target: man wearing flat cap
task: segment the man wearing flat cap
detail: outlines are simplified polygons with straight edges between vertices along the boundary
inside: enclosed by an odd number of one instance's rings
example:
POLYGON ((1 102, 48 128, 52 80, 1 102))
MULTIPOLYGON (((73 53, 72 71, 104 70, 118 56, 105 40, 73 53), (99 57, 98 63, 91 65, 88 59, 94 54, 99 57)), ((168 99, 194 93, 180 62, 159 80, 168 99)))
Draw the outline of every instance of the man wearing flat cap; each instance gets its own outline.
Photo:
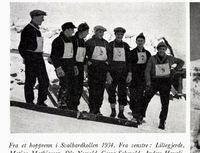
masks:
POLYGON ((136 37, 136 41, 137 47, 132 50, 131 51, 131 57, 132 69, 132 73, 133 77, 132 78, 131 85, 129 86, 130 94, 130 108, 132 111, 133 118, 134 120, 136 119, 139 123, 143 122, 141 120, 140 111, 142 106, 141 99, 142 96, 146 86, 145 81, 145 76, 144 74, 146 66, 148 61, 151 56, 150 52, 144 48, 145 41, 145 37, 143 33, 141 33, 136 37))
POLYGON ((89 95, 89 104, 90 112, 92 113, 101 115, 100 109, 103 101, 104 96, 105 84, 107 76, 108 62, 108 52, 109 48, 108 43, 103 37, 104 33, 106 30, 107 29, 102 26, 99 25, 94 27, 94 33, 95 33, 92 37, 92 38, 86 41, 86 52, 88 59, 88 75, 89 95))
POLYGON ((127 83, 131 83, 132 75, 131 69, 130 54, 130 48, 128 44, 122 40, 124 35, 126 31, 123 27, 118 27, 114 29, 115 39, 109 43, 110 51, 108 55, 109 55, 109 70, 108 74, 109 74, 111 78, 111 82, 108 82, 109 84, 107 89, 108 93, 108 99, 110 103, 111 109, 111 113, 110 117, 116 117, 116 112, 115 108, 116 102, 116 94, 117 92, 119 107, 119 111, 118 118, 127 119, 124 114, 124 108, 127 104, 127 87, 126 89, 127 83))
POLYGON ((33 88, 36 82, 36 77, 38 80, 39 86, 38 93, 37 104, 40 105, 46 106, 46 104, 44 103, 47 98, 48 87, 49 85, 49 81, 44 61, 43 56, 43 38, 40 31, 39 27, 42 23, 44 20, 44 16, 46 16, 46 12, 45 12, 41 10, 34 10, 30 12, 31 20, 31 22, 22 30, 20 43, 18 48, 19 50, 20 55, 23 57, 25 66, 25 87, 24 85, 25 98, 27 103, 31 103, 33 104, 34 97, 34 93, 33 88))
POLYGON ((45 12, 41 10, 34 10, 30 12, 31 19, 32 18, 36 16, 46 16, 47 15, 46 12, 45 12))
POLYGON ((75 44, 75 49, 76 55, 75 60, 76 58, 76 64, 78 68, 79 73, 76 77, 75 75, 75 89, 74 104, 74 108, 78 109, 77 108, 80 103, 80 99, 82 95, 83 91, 84 72, 84 67, 88 66, 87 65, 86 58, 86 50, 84 37, 85 39, 89 32, 89 27, 87 23, 82 23, 78 26, 78 30, 75 34, 73 38, 76 43, 75 44))
POLYGON ((59 80, 60 88, 59 90, 58 101, 59 108, 74 110, 76 110, 73 103, 73 98, 75 93, 74 89, 75 76, 78 75, 78 69, 76 65, 75 58, 76 53, 75 52, 75 48, 76 42, 74 42, 72 36, 76 27, 72 22, 66 22, 62 26, 61 25, 62 31, 58 37, 53 40, 52 44, 51 53, 50 57, 55 68, 56 74, 59 80))
POLYGON ((100 31, 104 31, 102 32, 107 31, 107 29, 100 25, 98 25, 94 27, 94 32, 95 32, 99 30, 100 31))
POLYGON ((150 58, 147 64, 145 71, 145 76, 146 88, 145 93, 141 100, 143 104, 142 111, 141 109, 142 116, 145 116, 148 104, 153 96, 159 91, 160 95, 161 103, 161 111, 159 116, 160 122, 158 128, 163 129, 165 129, 165 125, 167 117, 168 111, 169 101, 171 86, 171 66, 176 63, 176 67, 174 68, 175 72, 177 70, 183 69, 182 68, 184 64, 184 61, 180 59, 166 54, 167 46, 164 42, 160 42, 157 46, 157 50, 158 50, 157 54, 151 57, 150 58))

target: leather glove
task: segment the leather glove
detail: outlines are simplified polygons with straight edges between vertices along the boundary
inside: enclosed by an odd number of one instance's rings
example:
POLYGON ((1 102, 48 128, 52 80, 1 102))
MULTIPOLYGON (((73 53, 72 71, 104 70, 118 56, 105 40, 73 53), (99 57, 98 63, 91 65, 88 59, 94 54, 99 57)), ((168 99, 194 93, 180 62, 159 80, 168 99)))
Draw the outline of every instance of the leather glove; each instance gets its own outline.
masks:
POLYGON ((61 66, 57 68, 56 69, 56 73, 58 77, 62 77, 65 76, 65 72, 63 70, 61 66))

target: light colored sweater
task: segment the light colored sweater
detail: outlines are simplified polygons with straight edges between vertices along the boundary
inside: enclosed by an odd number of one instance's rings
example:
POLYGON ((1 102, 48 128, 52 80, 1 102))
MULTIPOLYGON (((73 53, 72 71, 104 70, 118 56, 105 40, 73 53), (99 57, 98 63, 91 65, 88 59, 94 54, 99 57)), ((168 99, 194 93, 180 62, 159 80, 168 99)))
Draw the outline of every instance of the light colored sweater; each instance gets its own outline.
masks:
POLYGON ((184 61, 178 58, 176 58, 172 56, 170 56, 166 54, 165 55, 162 59, 162 61, 159 57, 157 53, 156 55, 155 55, 151 57, 150 58, 147 64, 145 71, 145 75, 146 83, 150 83, 152 79, 163 78, 170 77, 170 74, 169 76, 157 77, 156 74, 155 70, 156 64, 164 64, 169 63, 170 70, 173 64, 177 64, 175 68, 173 69, 177 70, 181 69, 183 67, 184 63, 184 61))

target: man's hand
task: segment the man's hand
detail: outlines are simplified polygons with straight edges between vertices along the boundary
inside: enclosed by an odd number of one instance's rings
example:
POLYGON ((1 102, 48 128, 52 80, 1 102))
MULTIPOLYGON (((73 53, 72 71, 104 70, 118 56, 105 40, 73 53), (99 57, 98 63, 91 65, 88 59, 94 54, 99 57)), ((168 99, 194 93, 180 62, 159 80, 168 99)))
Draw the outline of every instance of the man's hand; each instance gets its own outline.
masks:
POLYGON ((113 80, 109 72, 108 71, 106 80, 109 85, 111 84, 113 80))
POLYGON ((147 82, 146 85, 145 89, 143 93, 143 96, 145 96, 149 94, 149 92, 150 94, 152 89, 151 86, 151 82, 147 82))
POLYGON ((130 83, 132 80, 132 74, 133 73, 129 72, 126 79, 126 83, 130 83))
POLYGON ((65 72, 63 70, 61 66, 57 68, 56 69, 56 73, 58 77, 62 77, 65 76, 65 72))
POLYGON ((146 84, 147 89, 149 87, 151 87, 151 82, 149 80, 146 84))
POLYGON ((74 66, 74 70, 75 76, 78 76, 79 75, 79 71, 77 66, 74 66))
POLYGON ((90 61, 88 61, 87 65, 88 63, 88 66, 92 65, 92 62, 90 61))

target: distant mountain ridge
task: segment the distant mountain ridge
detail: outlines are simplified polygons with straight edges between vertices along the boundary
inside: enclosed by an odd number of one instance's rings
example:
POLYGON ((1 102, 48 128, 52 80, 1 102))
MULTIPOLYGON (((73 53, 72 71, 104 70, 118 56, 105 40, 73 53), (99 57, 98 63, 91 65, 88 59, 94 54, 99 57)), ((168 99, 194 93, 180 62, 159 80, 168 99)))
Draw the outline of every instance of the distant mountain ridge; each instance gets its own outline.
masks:
POLYGON ((198 67, 200 67, 200 57, 199 59, 193 60, 191 60, 191 68, 198 67))

